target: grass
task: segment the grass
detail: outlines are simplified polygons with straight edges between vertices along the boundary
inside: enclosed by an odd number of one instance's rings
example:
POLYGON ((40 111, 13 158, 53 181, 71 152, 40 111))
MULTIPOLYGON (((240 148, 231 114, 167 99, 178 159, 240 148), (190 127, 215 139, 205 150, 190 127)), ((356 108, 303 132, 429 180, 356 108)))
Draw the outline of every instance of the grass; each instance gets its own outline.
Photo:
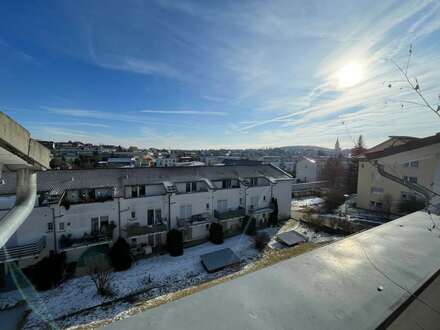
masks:
MULTIPOLYGON (((139 301, 133 305, 135 306, 131 308, 124 314, 131 316, 144 311, 179 299, 193 294, 217 285, 239 277, 275 264, 279 262, 299 255, 308 252, 326 244, 305 243, 294 247, 278 250, 267 248, 264 251, 262 257, 254 262, 247 265, 242 269, 238 271, 228 275, 202 283, 198 285, 186 288, 175 292, 169 293, 147 301, 139 301)), ((107 319, 80 326, 74 329, 95 329, 111 323, 113 320, 107 319)))

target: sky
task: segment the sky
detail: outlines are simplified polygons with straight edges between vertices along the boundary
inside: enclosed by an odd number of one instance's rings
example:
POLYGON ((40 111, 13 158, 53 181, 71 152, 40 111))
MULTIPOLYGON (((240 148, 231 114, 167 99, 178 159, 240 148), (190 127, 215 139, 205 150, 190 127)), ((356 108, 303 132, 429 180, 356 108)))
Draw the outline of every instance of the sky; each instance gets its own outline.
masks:
POLYGON ((394 64, 399 64, 418 85, 428 101, 436 107, 440 100, 440 1, 414 0, 347 1, 339 0, 317 1, 228 1, 151 0, 146 1, 5 1, 0 4, 0 109, 28 129, 35 138, 61 141, 70 140, 128 146, 195 149, 208 148, 256 148, 292 145, 313 145, 333 147, 338 137, 343 148, 351 147, 360 133, 369 148, 391 135, 409 135, 421 137, 440 132, 440 122, 433 112, 418 105, 422 100, 401 81, 403 77, 394 64), (408 66, 409 47, 413 53, 408 66))

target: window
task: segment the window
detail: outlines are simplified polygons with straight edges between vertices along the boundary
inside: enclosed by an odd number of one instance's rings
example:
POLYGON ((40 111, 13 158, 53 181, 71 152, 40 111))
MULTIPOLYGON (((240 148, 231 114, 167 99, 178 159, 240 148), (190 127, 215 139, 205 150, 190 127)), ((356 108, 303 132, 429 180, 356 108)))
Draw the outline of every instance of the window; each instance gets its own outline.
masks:
POLYGON ((100 233, 105 233, 109 225, 109 217, 107 216, 101 216, 99 217, 95 217, 91 218, 91 231, 92 235, 96 235, 100 233))
POLYGON ((411 161, 410 163, 410 167, 417 168, 419 167, 419 161, 411 161))
POLYGON ((138 196, 138 187, 136 186, 132 186, 131 197, 133 198, 137 198, 138 196))
POLYGON ((147 225, 151 226, 154 225, 154 209, 148 209, 147 212, 147 225))
POLYGON ((145 185, 141 185, 140 187, 139 185, 139 195, 140 197, 144 197, 146 194, 145 185))
POLYGON ((257 186, 258 184, 258 178, 250 178, 249 182, 249 186, 254 187, 252 186, 257 186))
POLYGON ((94 234, 100 233, 99 232, 99 218, 97 217, 95 217, 91 219, 91 233, 94 234))
POLYGON ((188 204, 189 205, 181 205, 180 208, 180 218, 182 219, 186 219, 191 218, 192 214, 192 205, 188 204))
POLYGON ((64 231, 64 222, 60 222, 59 225, 59 231, 64 231))
POLYGON ((225 180, 222 180, 222 187, 223 189, 227 189, 231 187, 231 180, 227 180, 229 179, 225 180))
POLYGON ((198 191, 197 190, 197 183, 196 182, 192 182, 191 186, 192 184, 192 192, 198 191))
POLYGON ((403 176, 403 179, 406 181, 410 181, 408 182, 416 184, 417 182, 417 177, 413 177, 403 176))
POLYGON ((218 200, 217 203, 217 209, 219 212, 223 212, 227 211, 227 200, 218 200))
POLYGON ((100 232, 102 233, 106 231, 109 225, 109 217, 107 216, 101 216, 100 219, 99 223, 100 227, 100 232))
POLYGON ((209 203, 206 204, 206 209, 209 209, 210 207, 209 203))
POLYGON ((380 195, 384 193, 384 189, 380 187, 371 187, 370 192, 372 194, 376 194, 380 195))
POLYGON ((186 183, 186 191, 187 193, 191 192, 191 184, 190 183, 186 183))
POLYGON ((131 213, 131 218, 136 218, 136 213, 137 212, 133 211, 131 213))
POLYGON ((160 222, 162 222, 161 209, 156 209, 155 212, 155 220, 156 224, 160 222))
POLYGON ((47 223, 47 230, 48 232, 52 232, 53 230, 53 224, 54 223, 51 222, 47 223))

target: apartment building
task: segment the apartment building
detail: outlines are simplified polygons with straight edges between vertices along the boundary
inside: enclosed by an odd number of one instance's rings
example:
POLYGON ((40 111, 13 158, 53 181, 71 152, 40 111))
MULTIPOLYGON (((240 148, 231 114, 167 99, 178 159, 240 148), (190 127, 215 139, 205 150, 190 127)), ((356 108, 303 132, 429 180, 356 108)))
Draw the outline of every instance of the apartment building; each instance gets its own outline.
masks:
MULTIPOLYGON (((192 167, 143 168, 129 168, 47 171, 38 173, 38 197, 35 207, 30 216, 7 243, 7 251, 0 255, 0 263, 15 260, 21 268, 31 265, 53 252, 66 252, 68 262, 78 260, 90 247, 102 245, 110 246, 120 236, 126 238, 130 245, 134 254, 147 254, 161 248, 166 242, 166 234, 169 229, 176 228, 183 231, 185 244, 191 245, 208 239, 209 225, 214 222, 222 223, 226 236, 240 233, 243 216, 248 215, 255 218, 260 226, 267 224, 271 209, 271 198, 277 198, 280 219, 290 218, 291 185, 292 177, 278 168, 268 165, 249 166, 192 167)), ((0 194, 12 205, 15 192, 15 178, 13 173, 5 173, 6 184, 0 186, 0 194)), ((9 209, 3 202, 0 216, 4 215, 9 209)))
POLYGON ((359 159, 358 181, 357 194, 357 206, 361 208, 394 213, 398 213, 399 209, 399 204, 408 200, 423 198, 419 194, 403 185, 393 181, 380 175, 376 167, 374 166, 375 162, 384 166, 386 171, 406 181, 419 184, 431 190, 437 189, 440 182, 440 133, 424 138, 418 138, 403 136, 392 136, 387 140, 372 148, 365 152, 359 159))
POLYGON ((297 182, 311 182, 318 181, 322 168, 325 164, 325 160, 319 158, 315 159, 304 157, 296 162, 296 178, 297 182))

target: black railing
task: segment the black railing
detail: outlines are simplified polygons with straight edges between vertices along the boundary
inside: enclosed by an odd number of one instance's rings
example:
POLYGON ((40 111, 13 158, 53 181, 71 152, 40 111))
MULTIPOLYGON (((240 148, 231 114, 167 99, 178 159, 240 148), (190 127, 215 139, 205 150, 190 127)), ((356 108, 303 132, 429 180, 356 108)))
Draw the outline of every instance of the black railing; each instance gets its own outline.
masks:
POLYGON ((215 210, 214 213, 215 218, 219 219, 220 220, 233 218, 246 216, 245 215, 245 209, 243 208, 237 208, 239 209, 224 211, 219 211, 215 210))

